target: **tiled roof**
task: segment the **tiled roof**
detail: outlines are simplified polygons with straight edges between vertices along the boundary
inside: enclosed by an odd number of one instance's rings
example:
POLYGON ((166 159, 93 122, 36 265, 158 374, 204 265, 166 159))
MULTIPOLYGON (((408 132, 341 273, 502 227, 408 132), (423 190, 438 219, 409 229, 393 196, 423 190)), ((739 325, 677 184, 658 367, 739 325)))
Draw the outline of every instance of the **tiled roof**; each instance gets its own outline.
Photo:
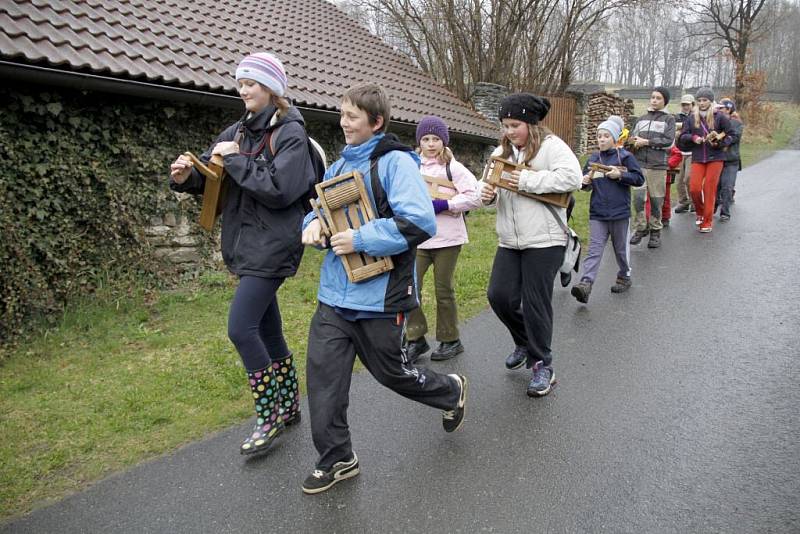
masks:
POLYGON ((325 110, 337 110, 342 92, 355 83, 371 81, 381 84, 391 96, 393 120, 416 122, 425 114, 436 114, 444 117, 452 131, 496 140, 498 129, 415 66, 409 60, 352 20, 334 5, 323 0, 263 0, 256 2, 232 0, 4 0, 0 4, 0 56, 3 60, 37 65, 216 93, 235 94, 234 72, 237 63, 247 52, 270 51, 283 60, 289 79, 289 95, 298 105, 325 110))

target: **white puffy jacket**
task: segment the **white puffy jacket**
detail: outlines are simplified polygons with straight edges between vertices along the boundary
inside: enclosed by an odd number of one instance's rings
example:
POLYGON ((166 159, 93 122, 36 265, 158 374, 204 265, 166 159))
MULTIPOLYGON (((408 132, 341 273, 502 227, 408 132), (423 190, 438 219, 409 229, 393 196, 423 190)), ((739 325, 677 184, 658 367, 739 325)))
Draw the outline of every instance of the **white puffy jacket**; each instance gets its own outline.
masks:
MULTIPOLYGON (((541 248, 566 245, 566 236, 563 230, 544 203, 497 187, 496 201, 497 206, 496 229, 501 247, 513 249, 541 248)), ((577 190, 581 187, 582 173, 578 159, 567 144, 555 135, 549 135, 543 141, 537 154, 529 164, 532 170, 525 170, 520 173, 519 190, 538 194, 547 193, 565 193, 577 190)), ((514 147, 513 159, 517 162, 524 162, 525 154, 514 147)), ((562 220, 566 225, 566 210, 554 206, 562 220)), ((502 152, 502 147, 498 146, 492 155, 499 156, 502 152)))

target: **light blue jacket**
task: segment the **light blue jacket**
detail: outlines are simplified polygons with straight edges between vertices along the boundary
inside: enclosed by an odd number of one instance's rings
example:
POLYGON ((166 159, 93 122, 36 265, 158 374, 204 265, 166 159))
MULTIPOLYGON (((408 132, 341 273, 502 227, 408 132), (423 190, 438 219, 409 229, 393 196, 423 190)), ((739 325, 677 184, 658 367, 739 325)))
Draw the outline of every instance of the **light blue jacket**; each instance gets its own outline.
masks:
MULTIPOLYGON (((318 294, 318 300, 327 305, 354 310, 377 312, 400 312, 418 308, 418 304, 414 265, 416 246, 436 234, 435 216, 430 198, 419 171, 420 158, 391 135, 378 134, 361 145, 348 145, 342 152, 342 157, 327 170, 324 180, 356 170, 362 174, 376 218, 355 231, 353 241, 355 250, 373 256, 392 256, 394 270, 362 282, 350 283, 341 259, 329 250, 322 264, 318 294), (379 157, 377 168, 379 181, 382 191, 378 191, 378 198, 385 198, 388 204, 377 201, 370 174, 370 159, 373 154, 379 157)), ((316 217, 312 211, 304 218, 303 229, 316 217)))

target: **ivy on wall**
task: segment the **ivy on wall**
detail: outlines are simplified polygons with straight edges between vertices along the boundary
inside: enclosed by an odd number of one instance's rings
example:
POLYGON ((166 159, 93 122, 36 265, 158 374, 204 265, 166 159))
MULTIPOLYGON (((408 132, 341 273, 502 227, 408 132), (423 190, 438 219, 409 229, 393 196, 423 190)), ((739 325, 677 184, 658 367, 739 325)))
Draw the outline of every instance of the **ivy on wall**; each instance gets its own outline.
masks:
MULTIPOLYGON (((186 149, 201 153, 223 128, 240 118, 238 111, 113 95, 63 90, 42 91, 22 86, 0 87, 0 146, 0 263, 0 341, 21 333, 27 320, 35 316, 53 316, 72 295, 89 293, 102 279, 133 276, 137 280, 160 281, 162 272, 142 232, 152 216, 162 216, 178 207, 167 186, 168 164, 186 149)), ((329 164, 335 160, 345 140, 336 122, 308 121, 305 128, 326 150, 329 164)), ((479 174, 488 148, 471 142, 452 146, 457 158, 479 174)), ((402 142, 414 144, 413 134, 400 134, 402 142)), ((202 245, 208 248, 215 245, 210 238, 202 245)))
POLYGON ((155 275, 159 267, 149 254, 141 230, 151 216, 175 209, 175 201, 167 187, 168 164, 183 150, 202 151, 220 130, 220 125, 236 120, 236 112, 117 96, 67 91, 40 92, 12 87, 0 88, 0 174, 0 263, 0 340, 19 334, 27 318, 59 310, 69 295, 90 291, 101 277, 128 275, 155 275))

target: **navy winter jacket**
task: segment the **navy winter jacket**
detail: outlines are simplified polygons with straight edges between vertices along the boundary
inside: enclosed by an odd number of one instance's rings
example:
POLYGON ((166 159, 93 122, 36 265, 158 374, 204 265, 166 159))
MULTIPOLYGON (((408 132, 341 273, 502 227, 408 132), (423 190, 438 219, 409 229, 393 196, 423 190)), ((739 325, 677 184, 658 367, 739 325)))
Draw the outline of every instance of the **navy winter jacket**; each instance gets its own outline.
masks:
POLYGON ((630 208, 631 202, 630 187, 638 187, 644 185, 645 179, 636 157, 626 150, 613 148, 605 151, 593 153, 589 158, 584 168, 584 175, 591 173, 589 166, 592 163, 600 163, 606 165, 627 167, 627 172, 623 172, 619 180, 603 177, 594 178, 589 185, 584 185, 582 190, 591 190, 589 219, 607 221, 626 219, 630 217, 630 208))
MULTIPOLYGON (((282 278, 294 276, 300 263, 304 248, 301 242, 301 227, 305 212, 303 198, 315 180, 315 173, 309 152, 303 118, 294 106, 280 119, 273 121, 274 107, 270 106, 263 111, 244 120, 244 133, 239 143, 241 153, 224 155, 224 166, 228 183, 227 194, 222 213, 222 256, 229 270, 235 274, 282 278), (274 150, 274 156, 269 147, 270 142, 274 150), (273 132, 271 139, 266 134, 273 132)), ((202 195, 206 178, 193 168, 190 178, 182 184, 170 183, 170 187, 176 191, 202 195)), ((213 147, 219 142, 232 141, 243 122, 237 122, 224 130, 199 159, 208 163, 213 147)))
POLYGON ((738 135, 731 122, 725 114, 718 112, 714 112, 714 127, 711 131, 723 132, 727 135, 722 140, 716 148, 705 142, 698 144, 694 143, 693 139, 695 136, 704 137, 709 133, 704 121, 700 120, 700 126, 696 125, 692 115, 684 124, 680 137, 681 144, 687 147, 691 146, 692 158, 692 163, 706 163, 716 161, 726 161, 726 148, 738 141, 738 135))

